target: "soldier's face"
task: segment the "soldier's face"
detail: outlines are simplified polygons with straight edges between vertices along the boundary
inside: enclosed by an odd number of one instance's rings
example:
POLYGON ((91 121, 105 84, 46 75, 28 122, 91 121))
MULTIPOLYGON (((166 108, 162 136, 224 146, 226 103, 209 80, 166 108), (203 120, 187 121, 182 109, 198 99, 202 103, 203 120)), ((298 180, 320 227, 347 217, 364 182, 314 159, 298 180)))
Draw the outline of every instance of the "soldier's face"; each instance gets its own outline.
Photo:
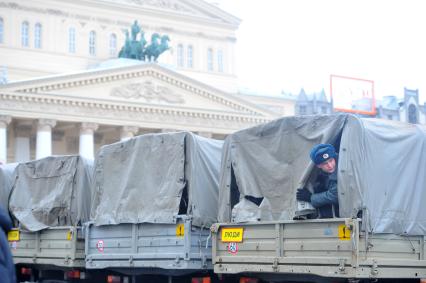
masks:
POLYGON ((334 172, 336 168, 336 162, 334 158, 331 158, 318 165, 316 166, 319 168, 323 171, 330 174, 334 172))

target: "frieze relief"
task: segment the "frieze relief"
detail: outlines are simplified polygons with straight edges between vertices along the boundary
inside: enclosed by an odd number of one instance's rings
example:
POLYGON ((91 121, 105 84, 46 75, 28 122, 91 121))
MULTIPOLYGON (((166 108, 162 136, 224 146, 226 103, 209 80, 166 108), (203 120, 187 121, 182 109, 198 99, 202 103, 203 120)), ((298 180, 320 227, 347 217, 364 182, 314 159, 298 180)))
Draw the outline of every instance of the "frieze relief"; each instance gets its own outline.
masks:
POLYGON ((181 95, 174 92, 169 88, 165 86, 155 84, 151 81, 146 81, 144 82, 136 82, 128 83, 124 85, 117 87, 113 88, 110 93, 111 96, 119 97, 127 99, 143 100, 148 103, 161 103, 182 104, 186 102, 181 95))
MULTIPOLYGON (((0 9, 5 8, 24 11, 58 16, 68 18, 87 21, 94 21, 111 25, 116 25, 126 27, 130 26, 133 22, 114 19, 108 19, 92 16, 77 14, 57 9, 51 9, 39 8, 17 4, 18 3, 0 1, 0 9)), ((134 4, 139 4, 136 2, 142 2, 138 5, 147 5, 160 7, 164 9, 167 8, 167 9, 186 14, 195 14, 199 16, 203 16, 193 10, 189 10, 187 7, 180 5, 173 1, 155 0, 149 0, 145 1, 141 0, 108 0, 111 2, 116 2, 121 3, 126 2, 130 3, 135 2, 134 4)), ((234 42, 236 38, 210 35, 203 34, 202 37, 209 39, 220 41, 229 41, 234 42)), ((195 32, 173 28, 173 33, 188 36, 193 36, 200 37, 200 35, 195 32)), ((163 28, 160 26, 150 26, 149 29, 158 30, 163 28)))
POLYGON ((183 12, 191 14, 195 14, 195 11, 192 10, 176 1, 172 0, 109 0, 110 2, 123 3, 123 2, 141 6, 149 6, 158 8, 163 9, 175 11, 179 12, 183 12))
POLYGON ((189 113, 169 113, 158 111, 149 112, 141 111, 129 111, 125 109, 104 109, 100 108, 79 106, 75 104, 67 105, 56 104, 51 106, 48 111, 46 105, 42 106, 44 104, 27 101, 20 101, 2 100, 1 103, 2 108, 14 111, 17 113, 26 113, 30 110, 34 113, 41 113, 58 116, 57 120, 60 121, 60 117, 70 115, 74 117, 82 117, 90 121, 90 117, 97 117, 101 119, 115 119, 117 122, 125 120, 132 120, 135 125, 139 121, 146 123, 153 123, 157 126, 161 127, 160 125, 164 123, 184 126, 189 125, 200 125, 201 127, 224 128, 231 130, 236 130, 257 124, 264 121, 259 121, 256 123, 253 121, 246 121, 238 119, 231 121, 227 119, 213 119, 196 115, 192 115, 189 113))

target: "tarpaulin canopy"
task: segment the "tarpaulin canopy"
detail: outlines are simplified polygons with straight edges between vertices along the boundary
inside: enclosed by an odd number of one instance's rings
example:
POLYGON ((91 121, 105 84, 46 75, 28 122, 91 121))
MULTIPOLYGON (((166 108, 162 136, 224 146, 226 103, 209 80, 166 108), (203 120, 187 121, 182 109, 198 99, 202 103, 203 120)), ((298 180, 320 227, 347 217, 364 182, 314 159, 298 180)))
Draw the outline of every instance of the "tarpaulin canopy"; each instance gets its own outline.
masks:
POLYGON ((101 148, 95 160, 94 200, 91 213, 91 217, 96 225, 101 225, 125 223, 175 223, 180 209, 185 208, 181 213, 193 216, 193 224, 197 226, 208 226, 216 221, 218 190, 221 150, 224 141, 215 140, 201 137, 188 132, 177 133, 147 134, 133 138, 129 140, 105 146, 101 148))
POLYGON ((12 183, 14 170, 18 163, 10 163, 6 164, 0 165, 0 205, 6 210, 8 210, 8 205, 10 193, 12 187, 12 183))
POLYGON ((52 156, 41 159, 19 164, 15 170, 16 177, 13 184, 10 198, 9 207, 12 214, 19 222, 22 227, 30 231, 38 231, 49 227, 62 226, 73 226, 81 224, 89 220, 91 199, 92 162, 79 156, 52 156))
POLYGON ((309 159, 309 153, 313 145, 320 143, 333 143, 339 152, 338 165, 338 187, 340 210, 340 217, 355 217, 362 209, 370 232, 424 235, 426 231, 426 207, 422 205, 422 200, 426 199, 426 131, 425 125, 415 125, 392 121, 359 117, 343 114, 339 115, 328 115, 285 117, 266 124, 243 130, 230 135, 225 141, 222 160, 218 219, 222 222, 240 222, 258 220, 291 220, 296 214, 297 204, 295 196, 297 188, 304 186, 311 188, 319 171, 309 159), (249 198, 261 199, 260 205, 249 198))

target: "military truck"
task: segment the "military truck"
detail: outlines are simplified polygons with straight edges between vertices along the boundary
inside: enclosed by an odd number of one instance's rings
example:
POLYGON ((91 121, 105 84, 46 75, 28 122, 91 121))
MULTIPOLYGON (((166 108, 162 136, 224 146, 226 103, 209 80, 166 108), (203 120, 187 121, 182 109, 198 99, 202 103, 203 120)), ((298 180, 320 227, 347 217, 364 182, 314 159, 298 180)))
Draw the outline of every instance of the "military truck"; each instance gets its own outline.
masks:
POLYGON ((77 155, 69 156, 52 156, 37 160, 21 163, 15 169, 8 205, 16 228, 8 234, 8 238, 17 270, 19 280, 24 281, 61 280, 86 280, 85 268, 84 237, 82 230, 82 224, 90 219, 92 162, 77 155))
POLYGON ((426 207, 424 203, 426 196, 426 126, 340 114, 291 117, 286 117, 232 134, 225 140, 221 169, 218 222, 212 226, 213 240, 212 248, 214 271, 225 279, 247 282, 262 280, 274 282, 390 282, 417 282, 426 277, 426 207), (309 150, 317 143, 332 143, 338 151, 338 179, 339 217, 324 219, 318 218, 318 212, 307 210, 301 211, 296 199, 297 188, 304 187, 313 190, 319 171, 309 159, 309 150))
POLYGON ((94 191, 91 220, 85 227, 86 246, 86 269, 102 271, 116 282, 123 282, 125 278, 147 282, 152 278, 155 282, 179 280, 189 281, 211 276, 213 268, 211 261, 211 245, 209 227, 216 221, 221 151, 223 141, 204 138, 188 132, 149 134, 136 137, 126 141, 104 146, 100 150, 96 156, 94 170, 94 191))

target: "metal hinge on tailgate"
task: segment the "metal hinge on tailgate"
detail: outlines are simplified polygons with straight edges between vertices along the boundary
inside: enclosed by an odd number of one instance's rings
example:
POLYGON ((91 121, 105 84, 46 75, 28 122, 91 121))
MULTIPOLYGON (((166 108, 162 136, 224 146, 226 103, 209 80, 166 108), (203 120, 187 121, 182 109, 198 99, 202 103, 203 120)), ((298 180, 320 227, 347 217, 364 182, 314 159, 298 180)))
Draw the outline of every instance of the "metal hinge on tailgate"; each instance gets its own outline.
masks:
POLYGON ((273 263, 272 268, 274 272, 278 272, 279 270, 278 263, 279 265, 279 259, 277 258, 275 258, 273 263))

